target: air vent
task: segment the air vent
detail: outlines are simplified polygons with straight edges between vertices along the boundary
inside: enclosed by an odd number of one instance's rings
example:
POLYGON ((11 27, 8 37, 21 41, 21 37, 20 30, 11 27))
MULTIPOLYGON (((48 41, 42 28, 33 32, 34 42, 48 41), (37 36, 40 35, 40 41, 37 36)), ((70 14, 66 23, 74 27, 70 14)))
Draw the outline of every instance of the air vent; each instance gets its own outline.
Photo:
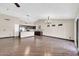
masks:
POLYGON ((5 19, 3 20, 10 21, 10 19, 9 19, 5 19))

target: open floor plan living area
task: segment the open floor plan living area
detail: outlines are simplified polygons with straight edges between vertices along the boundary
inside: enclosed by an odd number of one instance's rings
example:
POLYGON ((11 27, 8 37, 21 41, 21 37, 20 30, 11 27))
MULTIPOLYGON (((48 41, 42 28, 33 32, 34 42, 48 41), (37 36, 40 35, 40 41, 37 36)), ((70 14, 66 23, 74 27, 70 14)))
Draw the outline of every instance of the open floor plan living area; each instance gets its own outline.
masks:
POLYGON ((0 56, 79 56, 79 3, 0 3, 0 56))

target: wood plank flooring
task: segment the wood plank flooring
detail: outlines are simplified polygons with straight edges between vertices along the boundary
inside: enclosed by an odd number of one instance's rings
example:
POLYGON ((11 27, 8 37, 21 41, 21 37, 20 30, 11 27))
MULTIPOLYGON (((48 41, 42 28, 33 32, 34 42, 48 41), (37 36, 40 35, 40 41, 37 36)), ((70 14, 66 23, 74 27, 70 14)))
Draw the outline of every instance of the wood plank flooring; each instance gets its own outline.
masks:
POLYGON ((21 38, 22 39, 14 38, 10 38, 0 39, 0 55, 3 56, 77 56, 78 55, 77 50, 75 46, 74 42, 69 41, 65 40, 58 39, 49 37, 41 36, 42 37, 38 36, 34 36, 36 37, 21 38))

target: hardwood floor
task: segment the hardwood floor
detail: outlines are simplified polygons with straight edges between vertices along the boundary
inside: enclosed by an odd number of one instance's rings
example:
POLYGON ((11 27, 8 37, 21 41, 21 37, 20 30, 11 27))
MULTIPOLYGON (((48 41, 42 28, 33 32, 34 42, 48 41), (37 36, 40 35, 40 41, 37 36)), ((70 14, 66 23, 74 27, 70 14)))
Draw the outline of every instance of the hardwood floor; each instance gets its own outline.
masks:
POLYGON ((38 36, 37 36, 35 37, 31 37, 19 39, 17 38, 10 38, 0 39, 0 55, 5 56, 77 56, 78 55, 77 50, 74 44, 74 42, 65 40, 58 39, 49 37, 41 36, 42 37, 38 36))

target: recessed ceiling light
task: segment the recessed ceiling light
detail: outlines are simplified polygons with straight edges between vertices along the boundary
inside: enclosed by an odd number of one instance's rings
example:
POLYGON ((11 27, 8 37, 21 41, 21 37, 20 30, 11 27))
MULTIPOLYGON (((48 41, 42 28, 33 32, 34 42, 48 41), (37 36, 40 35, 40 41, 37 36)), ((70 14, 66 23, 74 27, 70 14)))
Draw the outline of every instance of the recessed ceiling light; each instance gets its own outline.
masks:
POLYGON ((10 9, 6 8, 7 11, 10 9))
POLYGON ((31 15, 27 15, 25 16, 29 16, 31 15))

